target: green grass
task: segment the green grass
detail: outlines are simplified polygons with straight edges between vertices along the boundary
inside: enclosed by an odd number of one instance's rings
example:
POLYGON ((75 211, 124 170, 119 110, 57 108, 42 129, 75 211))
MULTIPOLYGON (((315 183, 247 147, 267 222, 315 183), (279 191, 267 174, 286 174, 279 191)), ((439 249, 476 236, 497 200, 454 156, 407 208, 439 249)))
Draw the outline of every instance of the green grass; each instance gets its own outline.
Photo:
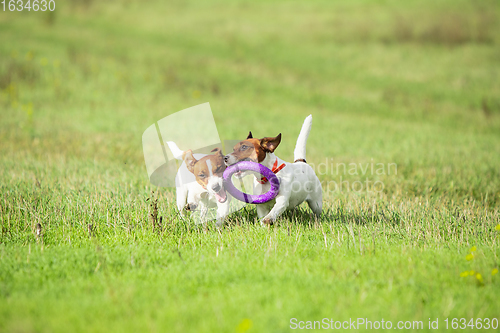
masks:
POLYGON ((439 318, 442 330, 445 318, 499 318, 500 274, 491 275, 499 266, 500 148, 500 9, 496 1, 385 2, 185 1, 117 2, 60 1, 54 14, 0 12, 0 293, 0 332, 130 331, 187 332, 290 332, 290 319, 308 320, 364 318, 374 321, 422 321, 427 331, 429 319, 439 318), (140 138, 147 127, 168 114, 209 101, 222 139, 241 139, 251 130, 256 137, 283 134, 277 156, 290 161, 303 118, 313 113, 314 123, 308 143, 308 161, 318 167, 322 162, 335 169, 319 176, 326 186, 329 182, 382 181, 383 192, 325 191, 323 218, 313 221, 306 206, 286 215, 271 229, 259 227, 253 206, 232 215, 228 225, 221 231, 180 220, 175 210, 175 190, 155 188, 148 182, 140 138), (336 165, 341 164, 396 163, 398 173, 384 174, 337 172, 336 165), (157 199, 162 225, 154 227, 150 219, 151 205, 157 199), (472 260, 465 260, 472 246, 477 247, 472 260), (483 277, 460 275, 472 269, 483 277), (40 237, 35 230, 38 223, 42 226, 40 237))

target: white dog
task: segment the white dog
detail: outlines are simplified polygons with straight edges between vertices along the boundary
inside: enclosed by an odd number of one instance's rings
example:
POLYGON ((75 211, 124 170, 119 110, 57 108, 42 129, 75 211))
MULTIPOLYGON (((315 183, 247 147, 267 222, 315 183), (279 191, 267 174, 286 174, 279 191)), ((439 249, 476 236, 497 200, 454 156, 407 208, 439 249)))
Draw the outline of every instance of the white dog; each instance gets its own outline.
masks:
MULTIPOLYGON (((262 224, 271 224, 287 209, 292 209, 297 206, 306 201, 316 216, 320 217, 322 209, 322 189, 321 184, 312 167, 306 163, 306 144, 312 124, 312 115, 309 115, 304 122, 295 147, 294 155, 295 163, 290 163, 286 162, 275 156, 274 152, 281 141, 281 133, 275 137, 267 137, 260 139, 254 139, 251 132, 249 134, 246 140, 240 142, 234 146, 233 152, 225 156, 225 162, 228 166, 241 161, 250 161, 257 162, 271 169, 276 175, 280 182, 279 192, 275 199, 263 204, 257 204, 257 212, 262 224)), ((259 178, 254 183, 254 193, 262 193, 267 192, 270 188, 269 182, 264 178, 259 178)))
POLYGON ((178 171, 175 180, 176 185, 177 207, 183 217, 184 215, 184 210, 190 211, 194 211, 199 208, 200 214, 201 222, 206 222, 207 213, 209 208, 217 207, 217 226, 221 226, 225 217, 229 214, 229 208, 230 196, 227 195, 223 185, 223 180, 222 176, 226 166, 224 162, 224 156, 219 148, 215 148, 212 155, 198 154, 193 154, 192 150, 182 151, 178 147, 174 142, 168 141, 167 143, 175 158, 183 162, 178 171))

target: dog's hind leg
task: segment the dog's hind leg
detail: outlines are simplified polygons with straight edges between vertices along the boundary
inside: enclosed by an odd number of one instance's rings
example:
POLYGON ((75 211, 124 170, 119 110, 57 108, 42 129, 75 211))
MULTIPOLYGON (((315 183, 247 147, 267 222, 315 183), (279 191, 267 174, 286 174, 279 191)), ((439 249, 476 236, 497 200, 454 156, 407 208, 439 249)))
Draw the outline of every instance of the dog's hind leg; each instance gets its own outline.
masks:
POLYGON ((176 204, 181 216, 184 216, 184 209, 186 205, 187 201, 188 194, 188 190, 184 187, 181 187, 176 189, 177 193, 176 204))
POLYGON ((314 190, 312 193, 311 192, 306 200, 306 201, 308 205, 316 216, 318 218, 320 218, 322 210, 322 190, 320 182, 318 180, 314 190))
POLYGON ((319 200, 309 199, 307 201, 308 205, 311 209, 317 218, 320 218, 322 210, 322 202, 321 197, 319 200))

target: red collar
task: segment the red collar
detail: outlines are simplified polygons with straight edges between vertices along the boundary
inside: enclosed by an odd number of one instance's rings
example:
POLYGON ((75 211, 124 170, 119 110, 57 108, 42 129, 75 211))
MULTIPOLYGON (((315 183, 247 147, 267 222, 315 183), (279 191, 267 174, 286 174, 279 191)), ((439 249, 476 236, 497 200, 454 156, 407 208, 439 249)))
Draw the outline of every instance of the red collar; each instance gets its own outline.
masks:
MULTIPOLYGON (((278 159, 276 159, 274 163, 271 171, 275 174, 285 167, 286 166, 285 163, 282 163, 278 168, 278 159)), ((261 177, 261 179, 257 181, 261 184, 264 184, 268 182, 268 179, 265 177, 261 177)))

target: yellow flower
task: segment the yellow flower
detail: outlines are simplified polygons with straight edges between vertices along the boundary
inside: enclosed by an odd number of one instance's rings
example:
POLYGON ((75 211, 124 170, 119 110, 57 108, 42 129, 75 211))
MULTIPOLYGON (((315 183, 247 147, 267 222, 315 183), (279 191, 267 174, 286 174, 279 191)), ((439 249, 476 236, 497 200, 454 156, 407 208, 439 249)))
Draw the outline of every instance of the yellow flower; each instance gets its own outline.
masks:
POLYGON ((469 254, 466 256, 466 260, 469 261, 473 259, 474 258, 473 254, 469 254))
POLYGON ((242 320, 237 327, 237 332, 242 333, 243 333, 249 330, 253 325, 252 320, 246 318, 242 320))
POLYGON ((494 268, 491 273, 493 277, 495 275, 499 272, 498 268, 494 268))
POLYGON ((470 252, 475 252, 477 250, 476 246, 473 246, 470 250, 470 252))
POLYGON ((483 281, 482 275, 479 273, 477 273, 476 276, 477 280, 482 283, 483 281))
POLYGON ((474 269, 473 271, 472 269, 469 273, 469 275, 473 276, 475 273, 474 269))
POLYGON ((494 228, 498 231, 500 231, 500 224, 499 224, 494 228))
POLYGON ((469 273, 468 271, 463 271, 465 272, 460 273, 460 277, 466 277, 470 274, 469 273))

